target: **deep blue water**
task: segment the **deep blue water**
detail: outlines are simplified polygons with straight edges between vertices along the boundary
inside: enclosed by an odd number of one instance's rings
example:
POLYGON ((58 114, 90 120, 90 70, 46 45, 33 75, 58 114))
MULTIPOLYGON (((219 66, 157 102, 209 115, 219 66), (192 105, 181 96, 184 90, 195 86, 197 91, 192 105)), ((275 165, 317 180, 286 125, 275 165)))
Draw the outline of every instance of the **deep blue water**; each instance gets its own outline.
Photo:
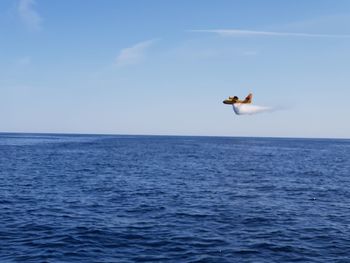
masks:
POLYGON ((350 140, 242 138, 134 136, 96 136, 25 134, 0 134, 0 262, 350 262, 350 140))

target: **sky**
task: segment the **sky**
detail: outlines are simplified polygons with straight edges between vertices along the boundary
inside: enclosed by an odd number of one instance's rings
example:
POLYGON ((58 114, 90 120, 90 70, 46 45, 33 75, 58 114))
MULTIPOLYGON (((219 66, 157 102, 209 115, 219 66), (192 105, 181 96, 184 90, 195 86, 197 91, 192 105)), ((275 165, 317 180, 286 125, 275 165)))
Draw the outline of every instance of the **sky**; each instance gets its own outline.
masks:
POLYGON ((288 1, 272 0, 196 0, 191 1, 135 0, 69 0, 55 1, 33 0, 0 0, 0 132, 11 132, 179 135, 238 136, 340 138, 350 138, 350 73, 350 0, 292 0, 288 1), (244 97, 250 92, 254 93, 253 104, 275 108, 271 112, 248 116, 235 116, 231 106, 222 104, 223 100, 230 96, 244 97))

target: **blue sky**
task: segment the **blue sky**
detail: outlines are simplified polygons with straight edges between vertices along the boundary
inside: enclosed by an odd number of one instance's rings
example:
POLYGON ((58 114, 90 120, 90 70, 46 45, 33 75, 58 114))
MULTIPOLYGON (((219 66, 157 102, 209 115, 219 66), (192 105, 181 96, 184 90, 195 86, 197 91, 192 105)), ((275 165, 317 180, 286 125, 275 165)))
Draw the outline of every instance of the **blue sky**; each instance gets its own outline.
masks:
POLYGON ((350 1, 344 0, 293 0, 289 1, 269 0, 203 1, 119 0, 85 1, 1 0, 0 5, 0 132, 45 132, 135 134, 312 137, 350 137, 350 107, 348 101, 350 97, 350 1), (244 97, 249 92, 254 92, 254 104, 274 107, 277 111, 251 116, 235 116, 231 107, 221 103, 228 96, 244 97))

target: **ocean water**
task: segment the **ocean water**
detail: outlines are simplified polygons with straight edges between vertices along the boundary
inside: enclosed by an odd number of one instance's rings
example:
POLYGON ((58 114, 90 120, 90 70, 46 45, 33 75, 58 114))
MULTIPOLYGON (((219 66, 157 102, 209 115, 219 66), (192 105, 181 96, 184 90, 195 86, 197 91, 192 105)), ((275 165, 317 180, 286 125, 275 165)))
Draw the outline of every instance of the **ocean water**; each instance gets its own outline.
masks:
POLYGON ((0 262, 350 262, 350 140, 249 138, 138 136, 50 135, 40 134, 0 134, 0 262))

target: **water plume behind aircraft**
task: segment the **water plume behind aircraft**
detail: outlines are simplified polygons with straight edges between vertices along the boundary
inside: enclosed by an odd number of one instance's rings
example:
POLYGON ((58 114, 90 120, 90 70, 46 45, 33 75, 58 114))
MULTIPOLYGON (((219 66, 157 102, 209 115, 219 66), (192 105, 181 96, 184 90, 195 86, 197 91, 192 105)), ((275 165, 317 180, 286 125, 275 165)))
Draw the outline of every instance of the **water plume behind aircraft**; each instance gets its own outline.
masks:
POLYGON ((273 111, 273 108, 269 107, 255 105, 249 104, 247 104, 236 103, 232 105, 233 107, 233 111, 238 115, 252 115, 265 112, 269 112, 273 111))

